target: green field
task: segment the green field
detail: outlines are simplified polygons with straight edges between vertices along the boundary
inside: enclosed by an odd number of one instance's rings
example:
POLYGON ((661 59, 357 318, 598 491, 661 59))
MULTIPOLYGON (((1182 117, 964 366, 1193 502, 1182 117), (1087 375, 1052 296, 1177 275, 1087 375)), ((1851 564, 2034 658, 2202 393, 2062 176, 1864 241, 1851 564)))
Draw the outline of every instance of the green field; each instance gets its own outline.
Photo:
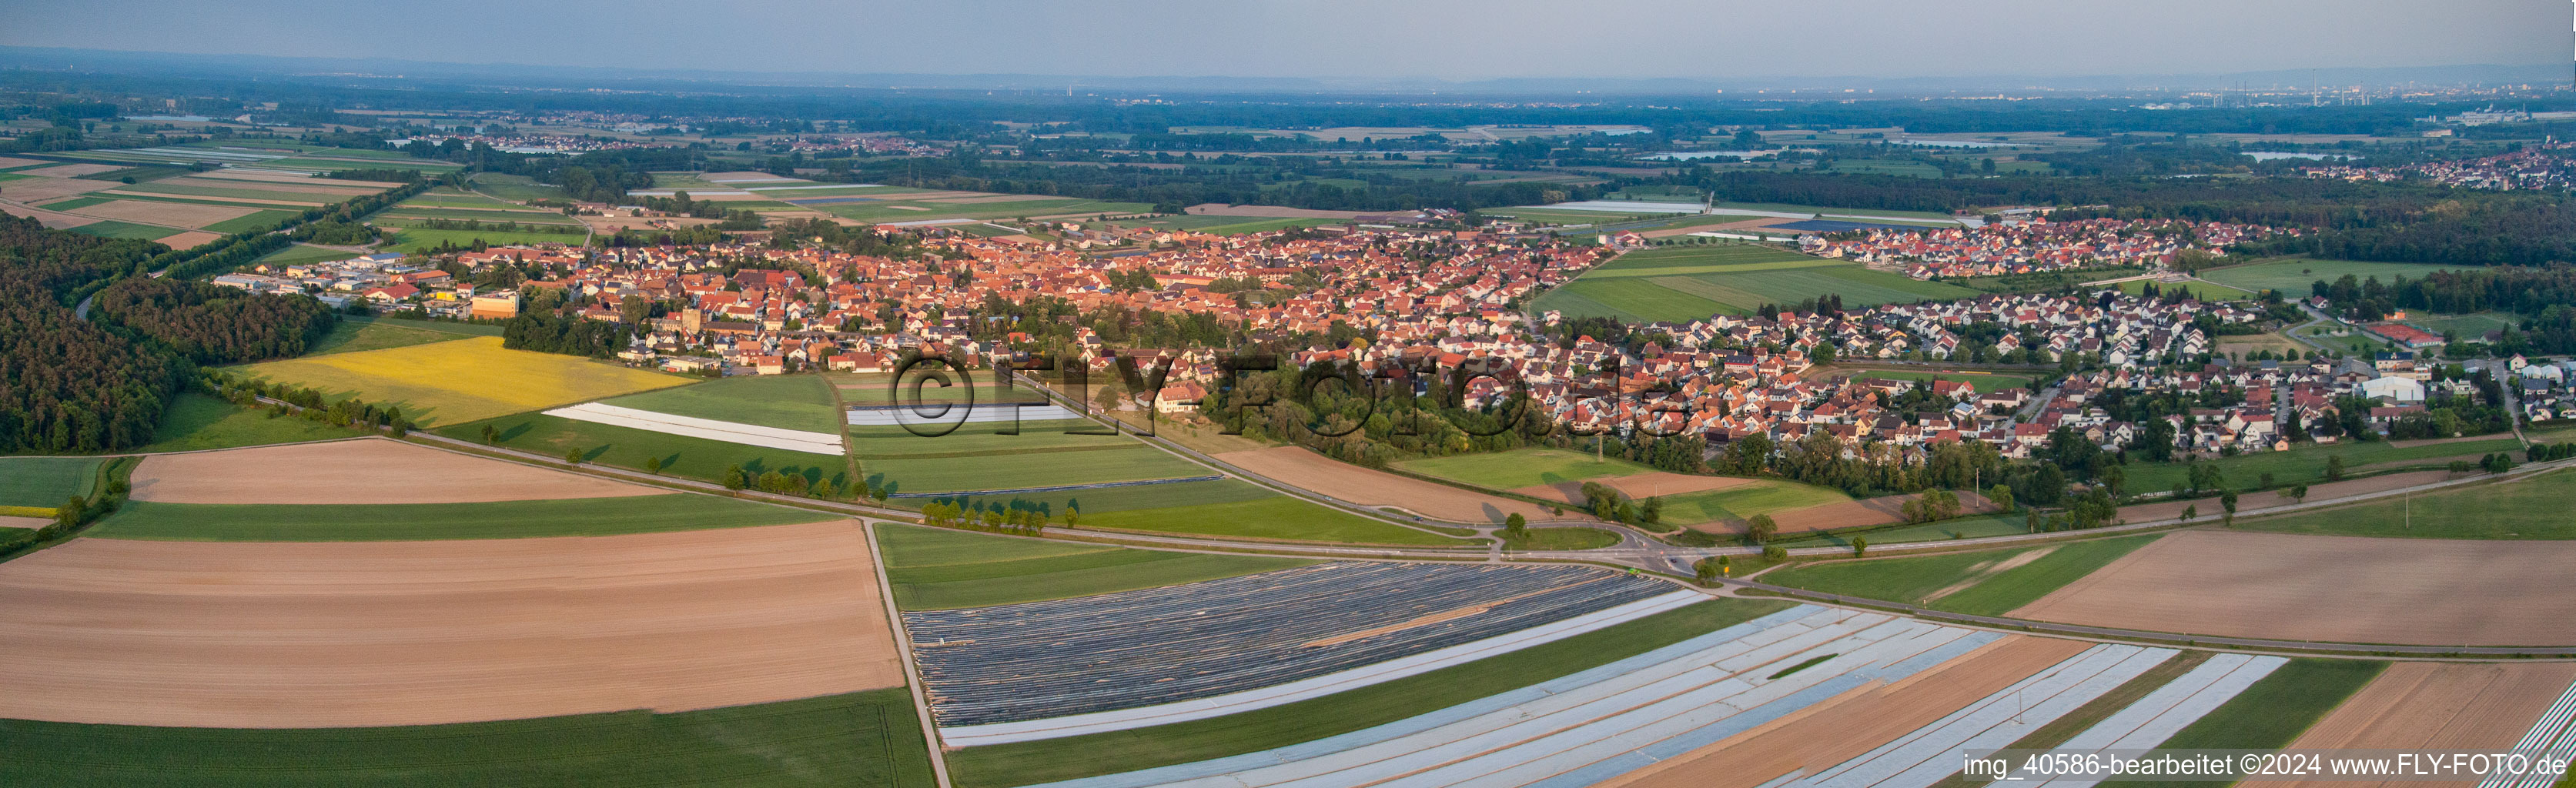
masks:
POLYGON ((1652 467, 1615 458, 1608 458, 1596 462, 1591 454, 1563 449, 1527 448, 1503 452, 1477 453, 1405 461, 1394 464, 1398 469, 1490 488, 1504 490, 1605 477, 1624 476, 1653 471, 1652 467))
POLYGON ((2438 334, 2455 331, 2463 341, 2478 342, 2488 332, 2520 327, 2522 321, 2520 317, 2511 313, 2495 312, 2482 312, 2469 314, 2449 315, 2411 315, 2405 322, 2438 334))
MULTIPOLYGON (((2157 283, 2161 291, 2169 293, 2179 289, 2188 289, 2196 300, 2210 302, 2254 299, 2257 294, 2246 290, 2205 281, 2196 281, 2171 284, 2157 283)), ((2142 295, 2149 280, 2132 280, 2118 283, 2117 288, 2128 295, 2142 295)))
MULTIPOLYGON (((155 183, 124 186, 122 190, 148 193, 221 197, 283 201, 310 204, 327 204, 348 200, 347 196, 321 193, 265 190, 247 187, 219 187, 155 183)), ((258 183, 254 181, 244 181, 245 185, 258 183)))
POLYGON ((70 228, 72 232, 109 238, 155 240, 184 232, 180 229, 112 220, 103 220, 70 228))
POLYGON ((1264 500, 1278 495, 1269 490, 1234 478, 1162 484, 1040 493, 1025 493, 1009 495, 983 495, 943 496, 932 500, 969 505, 1013 505, 1034 508, 1060 521, 1061 515, 1069 509, 1077 509, 1085 515, 1153 509, 1166 510, 1176 508, 1264 500))
POLYGON ((71 496, 89 494, 101 460, 90 458, 16 457, 0 459, 0 506, 59 507, 71 496))
POLYGON ((1740 522, 1755 514, 1777 512, 1842 502, 1852 500, 1848 495, 1830 488, 1775 479, 1756 479, 1749 483, 1725 489, 1664 496, 1663 522, 1684 525, 1725 521, 1740 522))
POLYGON ((481 427, 489 423, 499 430, 501 446, 558 458, 570 450, 582 451, 587 462, 641 470, 649 457, 661 460, 663 474, 720 482, 729 468, 738 465, 754 476, 773 470, 785 474, 806 476, 810 481, 830 480, 839 489, 848 489, 850 482, 845 458, 747 445, 568 419, 534 412, 437 428, 439 435, 481 443, 481 427))
POLYGON ((374 350, 454 340, 461 337, 457 334, 398 323, 369 320, 351 320, 344 317, 330 332, 310 345, 305 356, 374 350))
POLYGON ((69 199, 43 204, 39 206, 48 210, 61 211, 69 211, 114 202, 117 198, 95 197, 74 197, 69 199))
POLYGON ((838 435, 842 419, 822 378, 810 375, 735 377, 602 400, 604 404, 668 414, 838 435))
POLYGON ((1892 369, 1854 368, 1847 370, 1851 379, 1881 379, 1922 381, 1943 380, 1972 382, 1979 393, 1989 393, 2010 388, 2032 388, 2035 380, 2028 375, 1974 371, 1952 370, 1892 369))
MULTIPOLYGON (((2377 677, 2390 663, 2380 661, 2314 658, 2293 658, 2155 747, 2163 749, 2268 749, 2286 747, 2308 728, 2377 677)), ((2210 781, 2124 781, 2125 788, 2208 788, 2210 781)))
POLYGON ((958 609, 1087 596, 1209 580, 1305 565, 1312 561, 1275 557, 1152 551, 1093 544, 1039 540, 907 525, 881 524, 876 527, 879 553, 898 606, 906 610, 958 609))
POLYGON ((1137 770, 1261 751, 1377 726, 1543 682, 1647 652, 1788 608, 1786 602, 1746 599, 1717 599, 1646 617, 1580 635, 1355 690, 1233 715, 1131 730, 962 749, 946 757, 952 780, 959 788, 997 788, 1137 770))
POLYGON ((1553 528, 1531 528, 1518 535, 1502 532, 1505 549, 1515 551, 1555 551, 1600 549, 1617 545, 1623 539, 1618 533, 1598 528, 1557 527, 1553 528))
MULTIPOLYGON (((2519 452, 2521 444, 2509 435, 2487 439, 2400 447, 2384 441, 2350 442, 2325 445, 2297 444, 2288 452, 2263 452, 2196 462, 2216 464, 2221 470, 2224 487, 2243 489, 2258 487, 2262 473, 2273 473, 2276 486, 2324 482, 2329 459, 2338 455, 2344 459, 2347 476, 2422 467, 2439 468, 2447 465, 2434 459, 2497 452, 2519 452)), ((2140 493, 2170 490, 2175 484, 2186 482, 2191 464, 2136 462, 2124 466, 2124 491, 2140 493)))
POLYGON ((165 411, 151 443, 136 450, 140 452, 171 452, 229 448, 354 437, 367 434, 361 430, 332 426, 295 416, 270 416, 266 410, 239 407, 218 398, 198 393, 181 393, 165 411))
POLYGON ((2151 535, 2072 542, 2049 546, 1836 562, 1783 568, 1761 575, 1760 582, 1824 592, 1921 605, 1940 610, 1979 615, 2005 615, 2097 569, 2162 536, 2151 535), (2016 558, 2040 551, 2046 552, 2022 565, 2002 568, 2016 558))
POLYGON ((863 470, 870 484, 900 493, 929 493, 1010 489, 1188 477, 1211 475, 1216 472, 1140 443, 1128 448, 1107 448, 1070 455, 1054 452, 1029 452, 926 458, 868 460, 863 470))
POLYGON ((1919 222, 1955 226, 1956 222, 1947 215, 1939 212, 1840 208, 1796 204, 1719 202, 1714 207, 1720 210, 1730 209, 1752 211, 1783 212, 1807 214, 1827 214, 1829 219, 1835 216, 1862 216, 1880 219, 1913 219, 1919 222))
POLYGON ((1630 252, 1548 292, 1531 303, 1534 311, 1558 310, 1570 317, 1605 316, 1634 321, 1688 322, 1719 314, 1750 314, 1764 304, 1790 306, 1827 294, 1839 294, 1848 308, 1973 296, 1976 291, 1941 282, 1921 281, 1840 261, 1817 258, 1757 245, 1689 245, 1630 252))
POLYGON ((524 201, 539 199, 565 199, 566 195, 560 187, 537 183, 528 176, 484 172, 471 175, 471 184, 479 191, 504 200, 524 201))
POLYGON ((435 504, 203 504, 131 501, 87 533, 92 536, 133 539, 200 541, 376 541, 591 536, 814 522, 833 518, 828 514, 759 504, 713 495, 673 493, 627 497, 435 504))
POLYGON ((1939 167, 1926 162, 1907 160, 1835 160, 1830 163, 1830 171, 1838 173, 1881 174, 1926 178, 1944 177, 1939 167))
POLYGON ((2023 514, 1999 514, 1967 515, 1947 520, 1909 525, 1892 525, 1864 530, 1827 533, 1813 532, 1781 536, 1772 542, 1790 548, 1823 546, 1850 547, 1852 538, 1865 538, 1873 545, 1952 540, 2029 533, 2023 514))
POLYGON ((2576 502, 2576 470, 2559 470, 2492 484, 2477 484, 2415 495, 2408 499, 2386 499, 2257 519, 2240 519, 2237 527, 2244 530, 2333 535, 2457 539, 2576 539, 2576 517, 2569 517, 2570 504, 2576 502))
MULTIPOLYGON (((1073 434, 1066 430, 1106 431, 1107 427, 1085 419, 1022 421, 1017 435, 994 433, 994 423, 965 424, 946 434, 918 435, 902 425, 869 425, 849 427, 851 452, 862 459, 924 459, 990 455, 1127 449, 1140 445, 1134 439, 1117 435, 1073 434)), ((936 433, 936 428, 926 426, 924 430, 936 433)))
POLYGON ((294 244, 260 258, 255 262, 278 266, 349 259, 360 255, 356 253, 300 244, 294 244))
POLYGON ((1495 208, 1478 210, 1480 215, 1562 225, 1594 225, 1620 223, 1674 215, 1665 213, 1631 213, 1561 209, 1551 209, 1533 206, 1529 207, 1495 208))
POLYGON ((1080 526, 1214 536, 1305 541, 1428 546, 1466 546, 1462 540, 1347 513, 1281 494, 1255 500, 1100 513, 1085 511, 1079 521, 1080 526))
POLYGON ((1153 206, 1147 203, 1113 202, 1065 198, 1045 198, 1017 201, 985 203, 947 203, 891 200, 806 206, 812 209, 863 222, 878 223, 895 223, 954 218, 979 219, 1003 219, 1016 217, 1073 214, 1127 214, 1149 212, 1153 206))
POLYGON ((926 788, 935 784, 921 728, 908 689, 895 688, 799 700, 666 714, 637 711, 444 725, 301 729, 239 729, 152 727, 0 720, 0 785, 110 785, 131 788, 219 785, 288 788, 369 785, 464 786, 673 785, 736 786, 892 786, 926 788))
POLYGON ((260 210, 254 213, 206 225, 201 229, 212 232, 227 234, 242 232, 266 230, 273 228, 280 222, 298 216, 297 212, 278 210, 260 210))
POLYGON ((2395 277, 2402 275, 2418 281, 2431 272, 2449 269, 2439 265, 2291 258, 2200 271, 2200 278, 2248 291, 2271 289, 2293 298, 2310 296, 2314 282, 2321 279, 2331 283, 2343 275, 2350 274, 2363 281, 2376 276, 2383 284, 2392 284, 2395 277))
POLYGON ((388 209, 374 216, 381 219, 435 219, 461 221, 472 220, 488 223, 514 222, 524 225, 531 224, 579 226, 578 220, 560 213, 540 210, 493 210, 416 207, 407 204, 388 209))
POLYGON ((478 242, 491 246, 555 243, 577 246, 586 242, 587 233, 550 233, 515 231, 473 230, 440 230, 405 227, 395 227, 395 243, 382 247, 382 251, 405 252, 421 252, 437 248, 443 243, 452 243, 458 247, 470 247, 478 242))
POLYGON ((402 201, 398 206, 445 207, 488 208, 522 210, 532 210, 501 200, 480 194, 460 191, 443 186, 437 187, 402 201))

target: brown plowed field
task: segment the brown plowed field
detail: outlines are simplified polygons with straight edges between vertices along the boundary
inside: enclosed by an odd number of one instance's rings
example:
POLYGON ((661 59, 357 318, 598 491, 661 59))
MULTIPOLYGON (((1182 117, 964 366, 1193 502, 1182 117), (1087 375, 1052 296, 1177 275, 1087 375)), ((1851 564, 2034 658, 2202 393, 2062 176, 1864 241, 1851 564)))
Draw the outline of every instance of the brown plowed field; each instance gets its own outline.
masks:
POLYGON ((1624 476, 1607 477, 1512 489, 1514 493, 1582 504, 1581 485, 1587 481, 1603 484, 1633 499, 1727 489, 1749 483, 1751 479, 1732 477, 1703 476, 1654 471, 1624 476))
POLYGON ((53 229, 65 229, 102 221, 95 218, 41 209, 14 203, 0 202, 0 213, 16 216, 32 217, 38 219, 42 226, 53 229))
POLYGON ((78 176, 123 169, 126 165, 97 163, 74 163, 19 171, 18 174, 55 178, 72 178, 78 176))
POLYGON ((53 523, 50 519, 35 517, 0 516, 0 527, 19 528, 40 528, 53 523))
POLYGON ((257 209, 175 203, 120 200, 77 209, 81 214, 105 218, 175 227, 195 228, 254 213, 257 209))
MULTIPOLYGON (((2307 501, 2315 502, 2398 489, 2441 481, 2452 478, 2448 471, 2416 471, 2342 481, 2311 484, 2307 501)), ((2197 507, 2197 518, 2219 520, 2225 511, 2217 497, 2183 501, 2174 501, 2128 506, 2120 508, 2120 518, 2128 522, 2140 523, 2178 518, 2186 507, 2197 507)), ((2239 517, 2266 509, 2295 505, 2297 501, 2274 491, 2256 491, 2239 495, 2239 517)))
POLYGON ((120 186, 117 182, 111 181, 37 177, 17 179, 0 182, 0 197, 15 201, 31 203, 42 202, 52 198, 67 197, 120 186))
POLYGON ((2484 541, 2377 538, 2186 530, 2166 536, 2010 614, 2019 618, 2190 634, 2368 643, 2492 646, 2576 646, 2576 596, 2564 592, 2568 566, 2576 565, 2576 543, 2557 541, 2484 541))
MULTIPOLYGON (((360 196, 374 194, 383 190, 377 188, 350 186, 339 186, 316 183, 262 183, 255 188, 260 191, 285 192, 342 196, 360 196)), ((239 181, 193 176, 184 176, 158 181, 162 185, 210 188, 224 188, 237 189, 252 188, 239 181)))
POLYGON ((149 456, 131 473, 132 499, 143 501, 233 504, 418 504, 612 497, 662 494, 669 491, 428 448, 388 439, 377 438, 149 456))
POLYGON ((163 237, 155 241, 176 250, 189 249, 223 237, 222 234, 201 230, 194 230, 163 237))
MULTIPOLYGON (((1902 508, 1905 502, 1918 498, 1920 494, 1906 494, 1856 500, 1771 512, 1780 533, 1795 533, 1890 524, 1903 522, 1902 508)), ((1958 491, 1962 513, 1983 513, 1997 510, 1990 501, 1973 492, 1958 491)), ((1692 526, 1700 530, 1741 533, 1741 523, 1714 522, 1692 526)))
MULTIPOLYGON (((2576 676, 2576 663, 2443 663, 2403 662, 2394 664, 2290 745, 2294 749, 2358 748, 2416 750, 2510 750, 2576 676)), ((2284 784, 2304 788, 2357 788, 2380 785, 2399 786, 2397 782, 2312 781, 2284 784)), ((2437 783, 2406 781, 2404 786, 2474 786, 2478 780, 2437 783)))
MULTIPOLYGON (((191 200, 244 204, 248 205, 269 205, 299 207, 312 207, 326 204, 332 200, 318 196, 310 200, 296 201, 271 199, 197 195, 188 195, 184 198, 191 200)), ((113 196, 170 197, 171 195, 115 190, 109 190, 100 194, 113 196)), ((239 184, 233 184, 233 188, 240 188, 239 184)))
POLYGON ((1499 523, 1516 511, 1531 520, 1561 519, 1535 504, 1491 496, 1339 462, 1299 447, 1289 446, 1212 455, 1215 459, 1269 479, 1348 502, 1368 506, 1396 507, 1429 517, 1456 522, 1499 523))
POLYGON ((401 187, 403 183, 339 179, 324 179, 288 172, 233 169, 221 169, 201 173, 194 177, 274 183, 359 187, 386 189, 401 187))
POLYGON ((1867 684, 1746 732, 1599 784, 1604 788, 1751 788, 1795 771, 1813 771, 1848 761, 2078 654, 2091 645, 2083 642, 2023 636, 2009 636, 1893 684, 1867 684))
POLYGON ((414 542, 234 543, 80 539, 0 565, 0 662, 22 679, 0 696, 0 718, 187 727, 320 727, 431 724, 640 709, 672 711, 777 701, 901 685, 903 678, 861 526, 837 522, 616 536, 414 542))

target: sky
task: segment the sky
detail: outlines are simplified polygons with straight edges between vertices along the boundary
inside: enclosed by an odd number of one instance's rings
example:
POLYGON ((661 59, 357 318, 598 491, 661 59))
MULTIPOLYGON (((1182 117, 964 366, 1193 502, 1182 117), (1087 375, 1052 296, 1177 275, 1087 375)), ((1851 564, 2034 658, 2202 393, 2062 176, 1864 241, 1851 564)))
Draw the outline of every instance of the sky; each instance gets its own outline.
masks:
POLYGON ((6 0, 0 6, 0 44, 188 53, 404 59, 446 62, 770 72, 1478 79, 1553 77, 1639 78, 2056 76, 2226 73, 2281 69, 2559 63, 2570 55, 2570 5, 2538 0, 1856 0, 1551 0, 1343 0, 1154 2, 939 0, 900 2, 786 0, 373 2, 6 0))

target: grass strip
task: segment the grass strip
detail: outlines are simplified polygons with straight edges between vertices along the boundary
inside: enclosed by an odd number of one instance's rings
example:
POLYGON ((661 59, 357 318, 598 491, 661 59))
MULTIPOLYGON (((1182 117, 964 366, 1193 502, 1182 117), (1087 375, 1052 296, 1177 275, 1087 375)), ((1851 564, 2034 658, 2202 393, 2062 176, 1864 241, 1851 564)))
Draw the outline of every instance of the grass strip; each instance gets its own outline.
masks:
MULTIPOLYGON (((2125 682, 2106 693, 2047 723, 2009 745, 2006 749, 2053 749, 2207 661, 2214 653, 2202 651, 2183 651, 2125 682)), ((1962 773, 1954 773, 1929 788, 1974 788, 1994 782, 1989 779, 1968 778, 1962 773)))
POLYGON ((1791 607, 1791 603, 1743 599, 1715 599, 1541 645, 1343 693, 1228 716, 1139 729, 957 750, 947 758, 953 784, 959 788, 997 788, 1122 772, 1255 752, 1360 730, 1553 679, 1643 653, 1791 607))
MULTIPOLYGON (((2161 749, 2272 749, 2286 746, 2317 721, 2383 672, 2389 662, 2295 657, 2157 746, 2161 749)), ((2125 783, 2131 788, 2210 788, 2206 781, 2143 781, 2125 783)))

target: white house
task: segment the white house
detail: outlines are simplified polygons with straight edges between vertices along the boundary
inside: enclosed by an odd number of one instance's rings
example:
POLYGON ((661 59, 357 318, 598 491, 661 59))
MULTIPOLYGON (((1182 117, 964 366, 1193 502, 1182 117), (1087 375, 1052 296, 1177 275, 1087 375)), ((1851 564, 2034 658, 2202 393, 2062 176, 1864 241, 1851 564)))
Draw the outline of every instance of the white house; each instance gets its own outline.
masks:
POLYGON ((2366 381, 2361 384, 2362 394, 2367 397, 2382 399, 2400 403, 2411 402, 2422 402, 2425 398, 2424 383, 2409 378, 2392 376, 2384 376, 2366 381))

